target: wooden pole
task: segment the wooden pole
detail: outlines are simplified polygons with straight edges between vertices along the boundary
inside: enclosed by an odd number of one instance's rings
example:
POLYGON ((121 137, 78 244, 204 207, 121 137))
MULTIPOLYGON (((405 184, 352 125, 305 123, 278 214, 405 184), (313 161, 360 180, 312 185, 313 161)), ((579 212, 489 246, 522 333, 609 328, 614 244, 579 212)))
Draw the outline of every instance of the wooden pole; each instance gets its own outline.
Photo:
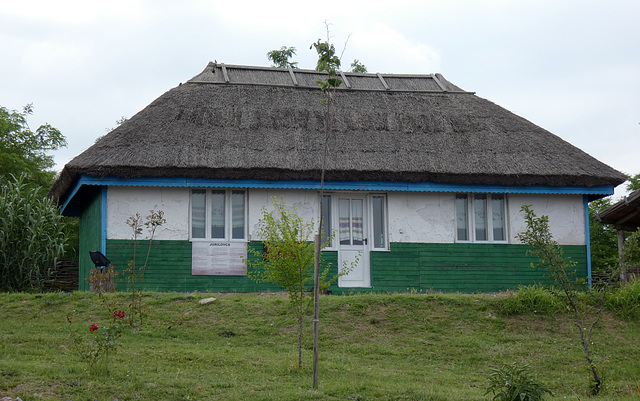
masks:
MULTIPOLYGON (((317 391, 318 385, 318 365, 319 343, 319 274, 320 256, 321 238, 319 234, 316 234, 314 241, 315 248, 314 261, 314 307, 313 330, 313 381, 312 388, 317 391)), ((320 201, 320 205, 322 205, 322 198, 320 201)))
POLYGON ((620 265, 620 283, 627 283, 627 274, 626 270, 627 268, 627 264, 623 254, 623 249, 625 242, 625 231, 621 229, 617 229, 618 239, 618 249, 620 265))

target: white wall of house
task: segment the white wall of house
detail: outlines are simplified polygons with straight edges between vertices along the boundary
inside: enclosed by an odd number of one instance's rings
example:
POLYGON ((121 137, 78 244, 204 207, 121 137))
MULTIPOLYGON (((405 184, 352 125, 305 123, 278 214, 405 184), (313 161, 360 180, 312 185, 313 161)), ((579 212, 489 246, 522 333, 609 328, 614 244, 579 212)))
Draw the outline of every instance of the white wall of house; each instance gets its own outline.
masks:
MULTIPOLYGON (((143 220, 150 214, 150 210, 163 210, 166 223, 157 229, 155 239, 162 240, 189 240, 189 190, 185 188, 175 188, 110 186, 107 191, 107 239, 131 239, 133 234, 132 228, 125 223, 129 217, 139 213, 143 220)), ((141 239, 146 237, 147 233, 144 228, 141 239)))
MULTIPOLYGON (((389 211, 389 232, 390 242, 408 242, 451 243, 455 242, 455 193, 415 193, 391 192, 387 194, 389 211)), ((530 204, 537 215, 548 215, 550 220, 550 226, 553 237, 561 245, 586 245, 583 199, 581 195, 508 194, 507 199, 507 224, 509 232, 510 243, 519 243, 515 236, 526 229, 524 215, 520 210, 521 206, 525 204, 530 204)))
MULTIPOLYGON (((288 207, 296 207, 298 214, 302 217, 305 222, 313 221, 317 223, 318 217, 318 195, 317 191, 301 190, 262 189, 249 189, 249 214, 248 223, 250 240, 258 240, 262 239, 258 235, 259 223, 263 215, 263 208, 270 212, 274 210, 272 202, 274 198, 278 199, 282 198, 288 207)), ((313 240, 314 231, 310 235, 310 240, 313 240)))
MULTIPOLYGON (((164 211, 167 222, 157 231, 156 240, 189 240, 189 206, 190 190, 186 188, 124 187, 109 187, 107 194, 107 235, 109 239, 131 239, 133 230, 126 223, 127 218, 138 212, 144 218, 152 209, 164 211)), ((387 194, 389 242, 455 243, 455 193, 424 193, 391 192, 387 194)), ((586 245, 583 199, 581 195, 552 195, 508 194, 507 213, 510 243, 519 243, 514 235, 525 230, 524 217, 519 208, 524 204, 531 204, 537 215, 549 215, 553 238, 562 245, 586 245)), ((282 197, 288 206, 295 205, 305 221, 317 220, 317 191, 307 190, 250 189, 248 197, 248 227, 250 240, 259 240, 257 233, 259 222, 262 216, 262 208, 266 205, 268 210, 273 210, 271 201, 273 197, 282 197)))
POLYGON ((391 192, 387 194, 389 230, 389 242, 396 242, 454 243, 455 238, 455 194, 447 193, 425 193, 391 192))
POLYGON ((512 243, 519 243, 515 235, 526 230, 524 215, 520 210, 522 205, 532 205, 532 209, 538 217, 545 215, 549 216, 549 224, 553 239, 561 245, 586 245, 585 215, 583 199, 583 195, 510 194, 508 210, 509 220, 509 235, 512 243))

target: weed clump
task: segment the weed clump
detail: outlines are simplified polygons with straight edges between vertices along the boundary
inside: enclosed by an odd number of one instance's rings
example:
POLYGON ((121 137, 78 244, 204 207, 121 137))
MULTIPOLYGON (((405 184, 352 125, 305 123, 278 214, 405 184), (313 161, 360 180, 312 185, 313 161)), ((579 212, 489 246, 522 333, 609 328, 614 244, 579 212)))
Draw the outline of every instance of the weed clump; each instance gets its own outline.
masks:
POLYGON ((546 394, 552 395, 552 393, 546 386, 536 379, 529 375, 529 365, 519 367, 515 362, 510 365, 505 365, 497 369, 493 369, 489 377, 490 381, 485 395, 492 394, 494 401, 510 401, 514 400, 525 401, 538 401, 543 399, 546 394))
POLYGON ((605 303, 606 308, 625 320, 640 319, 640 280, 635 280, 624 285, 616 291, 611 293, 607 294, 605 303))
POLYGON ((500 306, 503 313, 510 315, 528 314, 551 315, 567 311, 568 305, 567 301, 561 296, 554 292, 538 284, 526 286, 519 286, 518 291, 503 299, 500 306))

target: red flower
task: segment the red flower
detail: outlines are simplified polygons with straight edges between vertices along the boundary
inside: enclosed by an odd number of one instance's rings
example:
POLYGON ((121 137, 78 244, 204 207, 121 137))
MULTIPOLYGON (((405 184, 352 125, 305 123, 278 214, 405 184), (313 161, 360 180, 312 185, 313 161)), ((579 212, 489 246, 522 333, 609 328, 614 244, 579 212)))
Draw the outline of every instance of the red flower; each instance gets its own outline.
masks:
POLYGON ((114 311, 113 314, 113 318, 120 317, 118 318, 124 319, 125 315, 124 311, 118 310, 120 311, 114 311))
POLYGON ((92 332, 98 329, 99 327, 99 325, 98 324, 94 324, 90 326, 89 331, 92 332))
POLYGON ((73 322, 72 321, 70 317, 67 317, 68 324, 69 323, 73 322))

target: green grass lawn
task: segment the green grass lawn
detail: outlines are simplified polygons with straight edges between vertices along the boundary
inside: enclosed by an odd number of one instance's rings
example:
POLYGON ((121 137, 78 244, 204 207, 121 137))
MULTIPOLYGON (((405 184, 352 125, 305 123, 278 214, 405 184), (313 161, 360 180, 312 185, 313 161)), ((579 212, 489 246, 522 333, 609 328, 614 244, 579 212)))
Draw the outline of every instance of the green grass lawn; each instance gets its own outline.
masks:
MULTIPOLYGON (((488 295, 424 294, 325 296, 321 298, 319 390, 312 392, 312 349, 311 320, 307 320, 304 344, 304 368, 297 369, 297 336, 295 320, 289 313, 287 298, 280 294, 145 294, 147 317, 143 326, 124 330, 116 355, 109 361, 109 376, 103 369, 91 368, 74 353, 67 331, 67 316, 84 334, 91 324, 110 324, 110 314, 96 294, 78 292, 71 294, 0 294, 0 396, 20 397, 25 400, 367 400, 489 400, 485 393, 490 369, 514 362, 530 365, 532 373, 554 391, 554 400, 586 400, 590 375, 570 315, 502 315, 500 307, 501 297, 488 295), (201 306, 198 300, 214 295, 217 300, 201 306)), ((640 322, 621 320, 606 313, 595 334, 594 357, 605 377, 604 393, 590 400, 640 400, 636 387, 640 378, 640 322)), ((128 298, 125 293, 108 296, 125 310, 128 298)))

